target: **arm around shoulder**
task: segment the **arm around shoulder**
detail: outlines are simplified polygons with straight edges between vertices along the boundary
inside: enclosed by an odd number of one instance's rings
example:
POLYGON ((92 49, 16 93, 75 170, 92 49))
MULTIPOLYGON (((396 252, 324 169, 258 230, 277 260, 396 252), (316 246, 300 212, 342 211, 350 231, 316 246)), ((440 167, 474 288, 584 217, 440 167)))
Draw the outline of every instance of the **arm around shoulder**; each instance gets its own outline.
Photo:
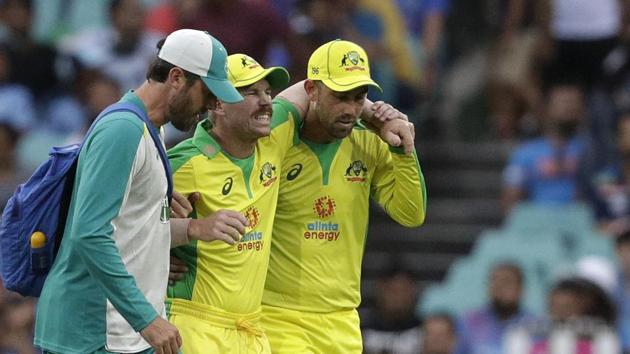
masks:
POLYGON ((310 100, 305 88, 304 87, 305 79, 290 86, 278 94, 276 97, 283 99, 291 103, 295 108, 301 117, 304 117, 308 110, 310 104, 310 100))

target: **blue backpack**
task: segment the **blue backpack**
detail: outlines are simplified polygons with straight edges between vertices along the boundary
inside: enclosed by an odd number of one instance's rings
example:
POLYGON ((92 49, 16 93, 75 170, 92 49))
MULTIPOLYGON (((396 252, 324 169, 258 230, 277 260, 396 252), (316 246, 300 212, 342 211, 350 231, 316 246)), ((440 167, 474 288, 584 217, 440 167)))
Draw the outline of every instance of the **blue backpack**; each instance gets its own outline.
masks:
MULTIPOLYGON (((78 158, 82 147, 98 120, 108 114, 119 111, 130 111, 139 117, 148 125, 152 124, 144 112, 133 104, 125 102, 118 102, 106 108, 96 119, 87 133, 82 143, 61 147, 53 147, 50 151, 50 156, 25 183, 18 186, 14 194, 6 204, 0 224, 0 267, 2 279, 6 288, 26 296, 39 296, 47 274, 51 267, 60 245, 63 235, 72 194, 78 158)), ((162 159, 168 183, 169 202, 172 194, 172 183, 171 170, 166 153, 159 137, 153 129, 148 129, 162 159)))

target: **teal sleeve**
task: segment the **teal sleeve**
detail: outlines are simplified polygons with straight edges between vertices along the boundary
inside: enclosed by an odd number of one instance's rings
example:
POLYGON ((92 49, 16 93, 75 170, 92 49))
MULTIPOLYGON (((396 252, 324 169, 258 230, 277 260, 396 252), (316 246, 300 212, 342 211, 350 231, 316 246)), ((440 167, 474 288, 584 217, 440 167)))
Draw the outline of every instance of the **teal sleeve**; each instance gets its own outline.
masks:
POLYGON ((427 194, 425 181, 421 170, 416 151, 409 155, 402 153, 396 148, 390 148, 381 142, 380 147, 380 162, 377 168, 372 185, 372 194, 376 200, 394 220, 406 227, 414 227, 419 226, 424 222, 426 211, 427 194))
POLYGON ((112 236, 114 231, 111 222, 119 214, 138 147, 143 135, 143 125, 124 118, 113 118, 101 123, 95 129, 86 142, 79 160, 79 170, 77 176, 80 180, 75 196, 75 220, 80 220, 73 232, 75 236, 73 240, 81 259, 90 274, 96 281, 107 298, 136 331, 142 330, 159 315, 138 288, 133 276, 128 273, 112 236))

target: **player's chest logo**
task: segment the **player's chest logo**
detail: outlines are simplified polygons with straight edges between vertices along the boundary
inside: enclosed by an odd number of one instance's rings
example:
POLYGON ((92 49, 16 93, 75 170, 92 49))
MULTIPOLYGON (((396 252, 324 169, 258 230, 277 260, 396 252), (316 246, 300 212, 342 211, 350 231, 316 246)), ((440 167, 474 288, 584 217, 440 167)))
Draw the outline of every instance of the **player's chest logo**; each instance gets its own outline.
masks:
POLYGON ((367 177, 367 173, 368 169, 364 162, 360 160, 356 160, 351 162, 346 170, 344 175, 345 179, 349 182, 358 183, 366 181, 367 177))
POLYGON ((236 250, 240 252, 249 251, 262 251, 265 241, 263 238, 263 232, 255 230, 255 229, 259 224, 261 220, 261 216, 257 206, 251 205, 242 213, 248 221, 247 231, 239 241, 236 250))
POLYGON ((276 173, 276 167, 272 164, 269 162, 265 162, 261 168, 259 174, 259 181, 263 186, 267 187, 273 183, 277 178, 276 173))
POLYGON ((250 229, 254 229, 259 223, 261 219, 260 218, 260 213, 257 207, 252 205, 245 210, 244 215, 245 217, 248 221, 248 226, 250 229))
POLYGON ((336 204, 335 200, 331 197, 326 195, 316 199, 313 206, 313 211, 319 218, 324 219, 333 216, 336 208, 336 204))

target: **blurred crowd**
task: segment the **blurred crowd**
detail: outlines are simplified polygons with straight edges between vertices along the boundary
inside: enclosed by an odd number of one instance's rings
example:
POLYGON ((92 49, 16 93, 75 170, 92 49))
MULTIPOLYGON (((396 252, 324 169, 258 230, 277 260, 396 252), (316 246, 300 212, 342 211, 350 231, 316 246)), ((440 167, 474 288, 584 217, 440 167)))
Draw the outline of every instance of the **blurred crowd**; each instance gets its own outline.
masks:
POLYGON ((376 307, 362 313, 362 331, 364 339, 364 353, 437 354, 616 354, 627 353, 630 319, 628 310, 630 302, 626 288, 630 278, 630 233, 626 233, 617 240, 617 249, 621 264, 620 270, 614 271, 607 262, 594 258, 586 259, 579 264, 576 271, 558 278, 547 291, 547 307, 543 313, 530 312, 524 302, 525 286, 525 276, 522 269, 517 263, 503 262, 495 264, 489 272, 487 281, 480 279, 476 280, 487 284, 487 300, 482 306, 463 313, 456 313, 449 308, 420 315, 416 314, 417 289, 409 270, 396 266, 384 272, 378 279, 376 307))
MULTIPOLYGON (((615 241, 618 258, 605 267, 607 276, 593 276, 590 271, 557 280, 549 290, 547 316, 529 313, 520 303, 524 277, 517 264, 498 263, 488 275, 488 301, 485 307, 464 315, 441 312, 416 316, 417 287, 410 272, 394 261, 377 282, 377 307, 362 317, 366 353, 499 354, 509 342, 509 354, 578 353, 615 353, 615 342, 630 351, 630 15, 630 0, 100 0, 0 0, 0 202, 2 208, 15 189, 46 157, 50 146, 78 142, 99 112, 144 81, 146 64, 157 54, 156 41, 178 28, 204 29, 221 40, 231 54, 241 52, 263 59, 265 65, 281 65, 288 69, 294 82, 305 78, 306 61, 313 50, 326 41, 341 37, 358 43, 369 53, 373 76, 384 92, 370 92, 370 99, 389 101, 415 121, 419 136, 470 140, 493 139, 515 147, 504 171, 502 201, 506 216, 520 201, 560 206, 582 201, 588 203, 596 215, 599 229, 615 241), (601 278, 614 278, 612 286, 601 278)), ((0 299, 0 353, 30 353, 34 302, 6 293, 0 299)), ((167 128, 167 144, 171 146, 187 136, 167 128)))
MULTIPOLYGON (((571 265, 572 270, 557 277, 546 291, 547 310, 537 314, 529 310, 523 300, 525 290, 524 270, 516 263, 496 263, 485 278, 476 281, 488 283, 486 304, 472 311, 423 313, 423 319, 413 316, 415 294, 400 290, 406 272, 387 275, 379 284, 375 322, 372 315, 364 318, 365 351, 371 353, 496 354, 613 353, 630 352, 630 273, 628 268, 630 243, 630 75, 630 41, 629 2, 620 0, 508 0, 452 5, 453 12, 465 7, 496 5, 486 32, 479 30, 480 41, 469 35, 472 44, 459 47, 459 54, 450 49, 448 65, 442 80, 440 120, 449 127, 452 135, 467 138, 489 137, 514 147, 503 173, 502 204, 506 217, 521 203, 562 208, 578 202, 586 203, 596 216, 596 230, 616 246, 616 259, 585 258, 571 265), (406 293, 408 300, 396 298, 406 293)), ((446 31, 456 30, 456 26, 475 26, 454 17, 447 22, 446 31)))
MULTIPOLYGON (((336 38, 344 38, 361 44, 369 54, 374 77, 384 89, 384 94, 371 98, 386 100, 415 115, 421 108, 422 98, 435 96, 439 71, 442 33, 449 4, 447 0, 415 1, 343 0, 0 0, 0 209, 4 206, 18 184, 22 183, 47 156, 49 147, 79 142, 98 113, 128 90, 138 87, 145 79, 146 66, 157 54, 156 42, 176 29, 187 28, 205 30, 220 39, 230 53, 246 53, 263 61, 265 65, 281 65, 289 70, 294 81, 306 78, 305 67, 310 53, 323 43, 336 38)), ((4 291, 0 298, 0 353, 32 353, 32 332, 34 302, 4 291)), ((167 127, 167 145, 172 146, 187 136, 167 127)))
MULTIPOLYGON (((447 0, 416 1, 346 0, 171 0, 1 0, 0 8, 0 132, 4 146, 0 158, 0 201, 3 206, 17 183, 24 180, 47 156, 49 146, 79 141, 93 120, 102 109, 118 99, 125 91, 136 88, 145 78, 145 66, 156 54, 158 40, 179 27, 206 30, 221 40, 230 53, 246 53, 256 58, 264 58, 265 65, 280 65, 289 69, 293 81, 304 79, 306 62, 310 53, 322 43, 337 38, 349 39, 362 45, 369 54, 373 75, 383 89, 383 94, 374 91, 372 100, 384 99, 416 118, 426 99, 421 98, 436 96, 445 18, 450 5, 447 0)), ((167 126, 167 145, 172 146, 186 136, 167 126)))

